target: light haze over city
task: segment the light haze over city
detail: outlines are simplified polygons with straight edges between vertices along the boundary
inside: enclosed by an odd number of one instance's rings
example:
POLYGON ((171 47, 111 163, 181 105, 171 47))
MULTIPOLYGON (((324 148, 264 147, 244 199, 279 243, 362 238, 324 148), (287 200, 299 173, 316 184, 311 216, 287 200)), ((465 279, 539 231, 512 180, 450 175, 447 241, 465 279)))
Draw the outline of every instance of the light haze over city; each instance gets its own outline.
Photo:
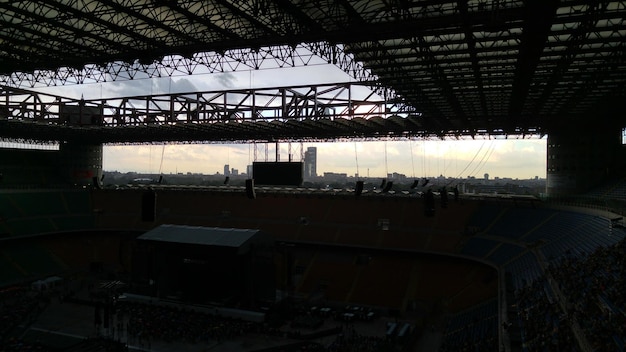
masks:
MULTIPOLYGON (((292 143, 291 148, 294 161, 300 161, 301 150, 311 146, 317 147, 317 174, 322 176, 324 172, 345 173, 351 177, 358 173, 362 177, 384 177, 389 173, 395 172, 404 174, 408 177, 432 177, 442 175, 446 177, 465 178, 469 176, 482 177, 484 173, 489 173, 491 177, 527 179, 538 177, 545 178, 546 139, 500 139, 425 141, 374 141, 311 143, 292 143)), ((242 173, 255 160, 253 144, 205 144, 203 145, 156 145, 134 146, 108 146, 104 148, 103 165, 105 170, 110 171, 149 173, 153 174, 190 173, 212 174, 223 173, 223 168, 226 164, 242 173)), ((274 161, 276 157, 274 144, 256 143, 257 154, 256 161, 265 161, 267 147, 268 161, 274 161)), ((280 161, 288 161, 288 144, 283 142, 280 146, 280 161)))

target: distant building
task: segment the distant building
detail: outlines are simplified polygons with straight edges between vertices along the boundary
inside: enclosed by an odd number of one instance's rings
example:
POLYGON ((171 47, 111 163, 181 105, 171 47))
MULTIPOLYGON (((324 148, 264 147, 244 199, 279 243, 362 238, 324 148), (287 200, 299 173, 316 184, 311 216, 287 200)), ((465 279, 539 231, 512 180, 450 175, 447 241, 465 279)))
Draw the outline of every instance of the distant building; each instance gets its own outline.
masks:
POLYGON ((484 174, 484 179, 487 180, 489 180, 489 174, 487 173, 484 174))
POLYGON ((317 160, 317 147, 308 147, 304 155, 304 167, 303 178, 313 178, 317 176, 316 168, 317 160))
POLYGON ((324 172, 323 176, 325 180, 330 181, 337 181, 344 182, 346 181, 348 176, 347 175, 346 173, 345 173, 325 172, 324 172))
POLYGON ((231 171, 231 175, 236 176, 239 174, 238 169, 232 168, 231 171))
POLYGON ((224 167, 224 175, 226 176, 230 175, 230 168, 229 164, 225 164, 224 167))
POLYGON ((402 180, 406 180, 406 176, 407 175, 395 172, 387 174, 387 179, 392 180, 400 181, 402 180))
POLYGON ((248 177, 252 177, 253 170, 253 166, 251 165, 247 165, 246 169, 246 173, 248 177))

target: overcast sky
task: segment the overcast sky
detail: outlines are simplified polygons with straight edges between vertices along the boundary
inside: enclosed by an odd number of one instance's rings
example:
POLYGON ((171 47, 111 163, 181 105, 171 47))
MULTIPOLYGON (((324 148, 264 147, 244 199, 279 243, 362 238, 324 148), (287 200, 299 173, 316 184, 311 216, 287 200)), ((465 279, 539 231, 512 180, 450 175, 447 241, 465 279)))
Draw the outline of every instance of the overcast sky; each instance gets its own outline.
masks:
MULTIPOLYGON (((527 179, 537 176, 545 179, 546 140, 542 139, 512 140, 493 140, 441 141, 414 141, 311 143, 291 143, 291 149, 294 161, 301 160, 302 150, 312 146, 317 147, 318 175, 328 172, 333 172, 374 177, 384 177, 389 173, 396 172, 404 174, 409 177, 430 177, 442 175, 447 177, 464 178, 470 176, 482 177, 486 172, 492 177, 505 177, 527 179)), ((108 146, 104 148, 104 169, 108 171, 158 173, 166 174, 180 172, 186 172, 210 174, 223 173, 225 163, 242 173, 254 161, 272 161, 276 160, 275 145, 257 144, 255 158, 253 145, 213 144, 197 145, 108 146)), ((280 161, 287 161, 289 146, 285 143, 280 145, 280 161)))
MULTIPOLYGON (((448 177, 482 176, 487 173, 492 177, 506 177, 524 179, 536 177, 546 178, 546 139, 517 139, 511 137, 507 139, 450 140, 324 143, 293 143, 291 147, 295 160, 300 160, 301 150, 314 145, 318 150, 318 174, 325 172, 335 172, 375 177, 385 177, 387 173, 397 172, 412 177, 429 177, 442 175, 448 177)), ((52 87, 40 90, 68 97, 91 99, 104 99, 125 96, 241 88, 272 87, 305 84, 316 84, 355 81, 337 67, 318 60, 305 67, 270 69, 207 74, 199 70, 197 74, 156 79, 142 79, 140 74, 135 80, 52 87)), ((257 154, 255 159, 253 145, 204 144, 195 145, 105 146, 103 166, 106 171, 162 173, 188 172, 209 174, 222 173, 225 163, 243 173, 254 160, 265 161, 265 144, 257 144, 257 154)), ((281 144, 281 162, 288 159, 288 144, 281 144)), ((273 144, 268 147, 268 161, 275 161, 275 148, 273 144)))

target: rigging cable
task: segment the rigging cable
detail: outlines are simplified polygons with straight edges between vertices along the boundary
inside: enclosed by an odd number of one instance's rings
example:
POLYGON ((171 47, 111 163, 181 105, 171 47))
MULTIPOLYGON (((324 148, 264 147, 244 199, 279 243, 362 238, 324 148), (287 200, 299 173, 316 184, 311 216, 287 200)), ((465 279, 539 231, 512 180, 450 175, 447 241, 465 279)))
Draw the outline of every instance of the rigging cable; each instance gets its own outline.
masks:
POLYGON ((385 169, 385 173, 384 177, 387 177, 388 173, 388 169, 387 152, 387 141, 385 141, 384 144, 384 155, 385 169))
POLYGON ((409 140, 410 148, 411 159, 412 167, 412 177, 415 178, 415 169, 414 158, 413 153, 412 142, 413 141, 409 140))
POLYGON ((159 167, 159 171, 158 173, 159 175, 162 174, 162 168, 164 159, 165 145, 166 144, 163 144, 162 149, 161 158, 159 167))
MULTIPOLYGON (((457 179, 461 177, 461 176, 469 167, 475 160, 483 148, 485 144, 486 141, 483 140, 483 142, 478 150, 475 154, 472 159, 465 167, 457 176, 455 179, 457 179)), ((449 181, 451 182, 447 184, 449 185, 452 181, 449 181)))
POLYGON ((359 168, 358 161, 357 147, 357 143, 355 139, 354 146, 355 152, 355 156, 356 170, 357 178, 360 178, 359 168))
POLYGON ((495 145, 493 139, 489 148, 485 153, 485 154, 478 164, 470 174, 470 175, 475 176, 476 172, 478 172, 484 165, 488 160, 495 149, 495 145))

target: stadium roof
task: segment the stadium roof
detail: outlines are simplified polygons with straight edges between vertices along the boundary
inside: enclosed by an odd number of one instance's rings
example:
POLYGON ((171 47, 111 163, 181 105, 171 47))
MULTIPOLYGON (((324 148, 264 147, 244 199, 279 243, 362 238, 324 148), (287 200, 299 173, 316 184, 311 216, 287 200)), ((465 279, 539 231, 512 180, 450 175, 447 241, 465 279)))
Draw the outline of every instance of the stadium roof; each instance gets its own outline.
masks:
MULTIPOLYGON (((321 1, 299 0, 211 0, 75 0, 53 1, 0 1, 0 81, 6 102, 13 93, 9 88, 133 79, 138 72, 153 77, 181 73, 192 74, 196 66, 204 66, 212 72, 229 70, 238 65, 257 69, 264 60, 271 60, 279 66, 305 65, 307 61, 300 56, 304 49, 335 64, 357 80, 368 82, 375 90, 389 94, 388 101, 403 107, 398 112, 406 117, 419 118, 419 123, 407 123, 402 135, 453 135, 546 133, 576 119, 586 120, 600 112, 611 114, 624 108, 626 80, 626 1, 541 0, 459 0, 388 1, 337 0, 321 1)), ((30 127, 17 127, 2 121, 29 119, 8 103, 0 116, 5 132, 0 137, 27 138, 30 127)), ((326 136, 330 128, 320 121, 304 127, 327 138, 349 138, 363 135, 344 131, 326 136)), ((255 138, 269 140, 271 136, 261 124, 253 123, 255 138)), ((118 142, 133 142, 129 138, 139 135, 135 127, 123 137, 116 136, 118 142)), ((386 127, 373 124, 365 134, 387 133, 386 127)), ((85 131, 65 128, 68 135, 79 135, 85 131)), ((153 127, 144 130, 166 133, 166 129, 153 127)), ((624 124, 624 113, 617 118, 624 124)))

